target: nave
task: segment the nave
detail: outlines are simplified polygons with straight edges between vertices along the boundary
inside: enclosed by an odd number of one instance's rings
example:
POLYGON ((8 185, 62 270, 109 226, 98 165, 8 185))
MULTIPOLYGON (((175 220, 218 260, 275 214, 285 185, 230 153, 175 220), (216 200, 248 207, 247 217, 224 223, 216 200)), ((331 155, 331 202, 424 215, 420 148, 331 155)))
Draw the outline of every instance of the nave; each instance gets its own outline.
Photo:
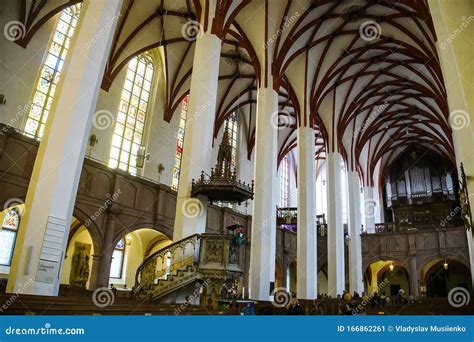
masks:
POLYGON ((183 1, 76 0, 40 1, 21 0, 4 3, 0 16, 4 34, 0 38, 0 183, 1 187, 0 274, 4 314, 48 313, 44 298, 57 297, 50 309, 59 314, 117 314, 121 311, 140 314, 276 314, 436 314, 471 314, 474 261, 471 208, 474 167, 472 151, 472 99, 468 96, 472 82, 472 2, 439 0, 417 1, 350 0, 286 1, 257 0, 183 1), (99 297, 114 299, 106 306, 96 302, 99 297))

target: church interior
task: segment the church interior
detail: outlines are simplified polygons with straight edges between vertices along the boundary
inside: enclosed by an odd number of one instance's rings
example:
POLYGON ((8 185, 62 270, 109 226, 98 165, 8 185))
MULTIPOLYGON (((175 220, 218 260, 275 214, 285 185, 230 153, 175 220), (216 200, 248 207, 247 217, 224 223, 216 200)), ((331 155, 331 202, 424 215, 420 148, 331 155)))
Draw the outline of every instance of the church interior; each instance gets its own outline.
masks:
POLYGON ((5 315, 392 315, 473 314, 474 252, 471 201, 474 201, 474 0, 9 0, 0 2, 0 168, 0 314, 5 315))

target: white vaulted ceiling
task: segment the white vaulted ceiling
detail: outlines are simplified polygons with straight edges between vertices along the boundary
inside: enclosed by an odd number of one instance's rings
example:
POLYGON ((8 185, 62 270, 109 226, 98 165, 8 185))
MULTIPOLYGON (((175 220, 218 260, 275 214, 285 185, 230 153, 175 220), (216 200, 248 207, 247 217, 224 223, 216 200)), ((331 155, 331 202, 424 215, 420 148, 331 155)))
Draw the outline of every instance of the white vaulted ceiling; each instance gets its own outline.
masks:
MULTIPOLYGON (((427 3, 422 0, 343 0, 219 0, 217 13, 212 23, 199 23, 212 26, 212 31, 223 39, 221 57, 214 137, 226 117, 238 109, 244 117, 249 159, 255 144, 255 124, 257 89, 261 81, 265 63, 270 62, 274 81, 273 86, 279 95, 279 159, 296 146, 296 129, 306 117, 304 113, 309 111, 309 118, 315 129, 317 158, 324 158, 327 152, 339 151, 351 169, 359 171, 365 183, 371 183, 376 164, 391 159, 413 143, 429 146, 453 160, 454 154, 446 92, 436 49, 436 37, 427 3), (302 79, 309 86, 302 95, 302 79)), ((118 24, 103 84, 105 91, 131 58, 150 49, 160 47, 163 57, 165 87, 163 119, 169 121, 176 112, 183 97, 189 92, 195 41, 187 36, 185 32, 193 22, 201 21, 202 13, 209 6, 209 0, 125 0, 121 17, 116 19, 118 24)), ((19 17, 27 29, 27 35, 17 43, 26 46, 40 25, 67 6, 81 1, 52 0, 32 1, 22 0, 19 17)))

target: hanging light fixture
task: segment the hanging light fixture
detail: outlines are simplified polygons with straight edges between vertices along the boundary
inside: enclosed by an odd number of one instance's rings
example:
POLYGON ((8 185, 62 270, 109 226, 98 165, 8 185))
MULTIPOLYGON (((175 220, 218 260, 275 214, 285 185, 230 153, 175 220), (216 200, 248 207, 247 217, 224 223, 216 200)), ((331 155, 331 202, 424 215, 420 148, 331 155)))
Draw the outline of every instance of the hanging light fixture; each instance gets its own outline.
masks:
POLYGON ((389 267, 390 271, 393 271, 394 270, 394 266, 392 262, 389 267))

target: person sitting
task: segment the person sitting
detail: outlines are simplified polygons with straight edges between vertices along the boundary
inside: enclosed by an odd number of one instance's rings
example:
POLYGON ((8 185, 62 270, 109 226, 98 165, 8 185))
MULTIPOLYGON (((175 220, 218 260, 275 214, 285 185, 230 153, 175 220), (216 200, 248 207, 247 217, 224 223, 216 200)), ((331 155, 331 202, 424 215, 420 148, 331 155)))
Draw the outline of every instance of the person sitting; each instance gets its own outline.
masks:
POLYGON ((349 302, 352 300, 352 296, 349 291, 344 290, 343 295, 343 297, 342 297, 344 301, 349 302))
POLYGON ((397 294, 396 299, 396 304, 399 305, 404 305, 406 302, 406 300, 404 296, 404 290, 402 289, 400 289, 397 294))
POLYGON ((356 291, 354 291, 353 298, 355 300, 361 299, 360 298, 360 296, 358 292, 356 291))
POLYGON ((380 298, 378 294, 378 292, 376 292, 373 295, 372 299, 371 297, 371 307, 374 308, 380 306, 380 298))
POLYGON ((289 304, 287 305, 286 310, 288 315, 301 315, 302 313, 302 311, 298 301, 295 293, 292 293, 292 298, 289 304))
POLYGON ((380 301, 379 301, 381 306, 383 307, 387 302, 387 295, 386 297, 385 293, 382 293, 380 296, 380 301))
POLYGON ((362 296, 361 297, 362 301, 368 302, 369 300, 369 298, 365 292, 362 292, 362 296))

